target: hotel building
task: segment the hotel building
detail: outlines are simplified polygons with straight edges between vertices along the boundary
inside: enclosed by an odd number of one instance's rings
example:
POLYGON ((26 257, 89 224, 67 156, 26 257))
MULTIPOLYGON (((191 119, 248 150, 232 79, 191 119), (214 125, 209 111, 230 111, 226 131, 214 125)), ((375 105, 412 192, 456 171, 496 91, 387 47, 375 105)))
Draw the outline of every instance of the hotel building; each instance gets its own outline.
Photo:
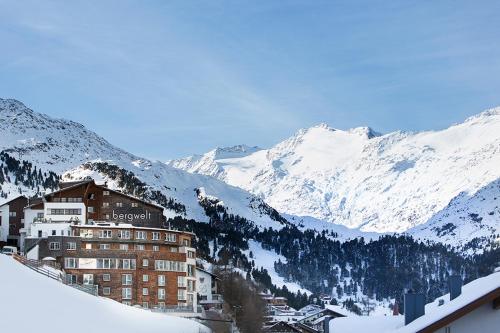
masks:
POLYGON ((80 284, 97 288, 98 294, 126 304, 151 308, 195 310, 197 306, 196 279, 196 252, 192 245, 193 233, 169 229, 165 228, 165 220, 162 207, 155 205, 96 184, 92 179, 79 183, 63 184, 61 190, 46 195, 40 202, 36 202, 24 209, 27 228, 22 229, 23 249, 27 258, 39 260, 48 259, 57 261, 64 271, 67 284, 80 284))

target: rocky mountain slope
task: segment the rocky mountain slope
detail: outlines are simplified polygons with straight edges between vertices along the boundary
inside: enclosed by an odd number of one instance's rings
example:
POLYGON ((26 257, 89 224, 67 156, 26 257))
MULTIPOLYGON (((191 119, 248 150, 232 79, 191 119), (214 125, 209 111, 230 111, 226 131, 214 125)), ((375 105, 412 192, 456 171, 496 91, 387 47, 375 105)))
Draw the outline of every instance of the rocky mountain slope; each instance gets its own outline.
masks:
MULTIPOLYGON (((270 217, 270 212, 275 211, 260 199, 242 189, 228 185, 222 181, 203 175, 193 174, 167 166, 163 163, 138 157, 112 145, 104 139, 80 124, 68 120, 56 119, 33 111, 17 100, 7 99, 0 99, 0 151, 18 161, 26 161, 31 169, 36 167, 44 173, 52 172, 70 180, 91 176, 98 180, 107 180, 111 186, 118 187, 117 179, 110 168, 114 167, 120 173, 131 172, 138 181, 143 182, 149 192, 160 196, 171 203, 166 210, 168 216, 181 215, 186 218, 203 222, 209 219, 199 201, 205 198, 216 199, 218 204, 224 206, 229 213, 239 215, 260 226, 272 226, 279 229, 283 224, 270 217), (99 165, 107 165, 107 168, 98 168, 99 165)), ((0 184, 0 189, 4 195, 5 200, 21 193, 34 194, 47 189, 31 186, 20 181, 20 174, 10 173, 4 167, 5 179, 0 184)), ((24 172, 31 172, 23 168, 24 172)), ((2 165, 6 162, 0 161, 2 165)))
POLYGON ((263 149, 244 156, 219 158, 211 152, 199 157, 168 161, 167 164, 191 172, 214 176, 227 183, 247 190, 261 197, 280 212, 298 216, 307 216, 364 231, 385 232, 403 232, 411 229, 414 235, 453 243, 458 237, 465 242, 477 237, 489 237, 498 232, 500 223, 498 214, 488 215, 498 209, 499 188, 491 185, 500 178, 500 107, 484 112, 443 130, 414 133, 397 132, 381 135, 366 127, 357 128, 345 131, 332 128, 324 124, 299 131, 293 136, 269 149, 263 149), (454 234, 445 237, 443 228, 453 223, 454 234), (471 201, 481 201, 488 209, 476 209, 471 201), (473 221, 462 215, 479 216, 473 221), (428 221, 432 226, 420 228, 416 226, 425 226, 428 221))

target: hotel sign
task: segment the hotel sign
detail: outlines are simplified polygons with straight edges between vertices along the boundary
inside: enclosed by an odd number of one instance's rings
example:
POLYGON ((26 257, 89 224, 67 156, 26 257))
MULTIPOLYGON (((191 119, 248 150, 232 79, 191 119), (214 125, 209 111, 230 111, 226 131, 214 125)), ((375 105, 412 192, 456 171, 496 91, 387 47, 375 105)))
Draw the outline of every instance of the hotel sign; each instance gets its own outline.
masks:
POLYGON ((112 214, 112 219, 122 221, 133 222, 137 220, 150 220, 151 218, 151 214, 150 212, 146 210, 145 212, 141 213, 119 213, 121 212, 116 213, 113 209, 112 214))

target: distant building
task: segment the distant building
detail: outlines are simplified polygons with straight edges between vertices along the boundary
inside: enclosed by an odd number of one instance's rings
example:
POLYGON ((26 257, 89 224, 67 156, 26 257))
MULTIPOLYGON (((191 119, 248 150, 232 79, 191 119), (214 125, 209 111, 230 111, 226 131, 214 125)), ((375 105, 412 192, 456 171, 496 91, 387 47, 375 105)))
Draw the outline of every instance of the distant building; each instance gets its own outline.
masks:
POLYGON ((19 196, 5 203, 0 206, 0 245, 10 245, 19 246, 20 236, 20 231, 24 226, 24 213, 23 208, 27 205, 28 201, 27 197, 23 196, 19 196))
POLYGON ((223 303, 222 297, 220 293, 220 286, 219 288, 220 279, 218 276, 203 269, 197 266, 196 270, 199 304, 206 309, 213 308, 221 308, 223 303))

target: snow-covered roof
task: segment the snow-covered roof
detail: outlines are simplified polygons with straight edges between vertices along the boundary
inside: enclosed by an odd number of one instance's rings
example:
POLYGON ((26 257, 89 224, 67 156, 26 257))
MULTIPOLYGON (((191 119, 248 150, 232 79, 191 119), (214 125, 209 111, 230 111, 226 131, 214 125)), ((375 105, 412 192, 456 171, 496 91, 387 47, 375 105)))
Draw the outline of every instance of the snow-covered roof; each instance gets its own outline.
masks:
POLYGON ((440 322, 444 322, 451 316, 462 310, 463 315, 473 310, 481 305, 491 301, 496 298, 500 297, 500 272, 495 272, 485 277, 477 279, 463 286, 461 295, 450 302, 449 294, 439 297, 433 302, 425 305, 425 315, 421 316, 406 326, 404 324, 404 316, 359 316, 340 318, 336 318, 330 322, 330 332, 334 333, 339 332, 346 333, 368 331, 375 333, 410 333, 419 332, 433 325, 439 326, 440 322), (438 302, 444 299, 444 304, 440 306, 438 302))

